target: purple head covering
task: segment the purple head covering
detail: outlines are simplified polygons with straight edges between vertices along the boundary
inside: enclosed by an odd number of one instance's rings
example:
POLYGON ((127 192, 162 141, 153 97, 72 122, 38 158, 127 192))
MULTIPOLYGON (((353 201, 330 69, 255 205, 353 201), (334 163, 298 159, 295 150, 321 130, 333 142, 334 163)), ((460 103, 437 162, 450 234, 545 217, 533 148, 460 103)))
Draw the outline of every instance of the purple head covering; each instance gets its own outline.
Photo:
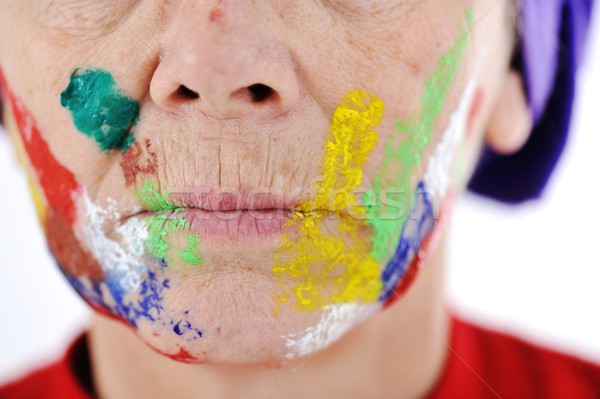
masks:
POLYGON ((469 185, 470 190, 509 203, 517 203, 540 196, 563 150, 569 130, 573 100, 575 95, 576 73, 580 64, 591 15, 593 0, 521 0, 521 12, 519 24, 520 46, 517 61, 524 78, 530 107, 535 123, 534 129, 529 140, 521 150, 514 154, 505 156, 494 153, 491 149, 486 148, 469 185))

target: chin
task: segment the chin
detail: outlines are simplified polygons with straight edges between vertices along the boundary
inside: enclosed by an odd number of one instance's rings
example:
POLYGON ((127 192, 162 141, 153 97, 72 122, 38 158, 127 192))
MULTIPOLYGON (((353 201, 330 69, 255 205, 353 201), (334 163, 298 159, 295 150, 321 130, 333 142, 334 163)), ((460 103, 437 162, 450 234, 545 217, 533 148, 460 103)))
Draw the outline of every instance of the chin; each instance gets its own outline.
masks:
POLYGON ((279 281, 270 270, 272 265, 238 258, 224 263, 223 256, 208 257, 202 268, 182 273, 174 268, 159 267, 146 270, 140 277, 135 290, 126 293, 118 288, 120 283, 108 279, 97 284, 86 278, 70 280, 79 293, 95 310, 125 323, 153 350, 176 361, 193 364, 206 364, 231 367, 246 367, 279 368, 299 358, 311 355, 332 344, 352 327, 380 309, 380 304, 350 303, 329 304, 309 310, 299 308, 292 302, 281 301, 286 296, 279 281))

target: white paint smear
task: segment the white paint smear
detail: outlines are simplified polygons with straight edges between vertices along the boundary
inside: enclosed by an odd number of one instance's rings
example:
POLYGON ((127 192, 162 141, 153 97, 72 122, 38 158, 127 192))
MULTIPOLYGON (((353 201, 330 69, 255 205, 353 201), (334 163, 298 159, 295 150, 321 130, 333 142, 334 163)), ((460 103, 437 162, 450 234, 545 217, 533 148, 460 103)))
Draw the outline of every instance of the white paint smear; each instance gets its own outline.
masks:
POLYGON ((144 222, 136 218, 132 218, 122 225, 118 223, 120 215, 116 210, 114 201, 109 200, 109 207, 103 208, 93 203, 85 192, 82 197, 86 220, 83 224, 84 237, 90 250, 101 266, 106 275, 119 281, 122 289, 127 292, 135 291, 141 283, 140 277, 148 270, 142 261, 144 253, 144 243, 148 235, 148 228, 144 222), (104 229, 107 223, 116 223, 115 232, 122 238, 120 242, 112 239, 107 236, 104 229))
POLYGON ((363 321, 381 309, 381 305, 377 303, 366 304, 362 303, 346 303, 342 304, 330 305, 324 307, 324 313, 318 323, 314 326, 308 328, 301 333, 284 336, 286 345, 290 352, 286 355, 286 359, 290 360, 299 357, 311 354, 331 344, 336 341, 349 330, 354 326, 363 321))

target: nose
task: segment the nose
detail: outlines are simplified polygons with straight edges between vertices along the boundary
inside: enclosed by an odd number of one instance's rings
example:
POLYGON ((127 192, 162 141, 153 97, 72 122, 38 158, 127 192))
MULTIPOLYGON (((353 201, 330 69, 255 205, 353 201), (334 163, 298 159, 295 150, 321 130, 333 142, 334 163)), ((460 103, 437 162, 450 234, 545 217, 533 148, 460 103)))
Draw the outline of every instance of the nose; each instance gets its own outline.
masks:
POLYGON ((152 77, 150 88, 150 97, 159 107, 176 112, 183 109, 191 109, 222 118, 233 118, 262 115, 274 116, 286 114, 298 103, 300 96, 299 80, 292 55, 274 33, 262 28, 262 24, 255 22, 261 15, 248 9, 251 5, 241 6, 236 2, 234 7, 228 7, 225 2, 218 2, 218 7, 209 7, 206 1, 185 0, 184 5, 173 18, 174 23, 165 34, 161 46, 161 57, 152 77))

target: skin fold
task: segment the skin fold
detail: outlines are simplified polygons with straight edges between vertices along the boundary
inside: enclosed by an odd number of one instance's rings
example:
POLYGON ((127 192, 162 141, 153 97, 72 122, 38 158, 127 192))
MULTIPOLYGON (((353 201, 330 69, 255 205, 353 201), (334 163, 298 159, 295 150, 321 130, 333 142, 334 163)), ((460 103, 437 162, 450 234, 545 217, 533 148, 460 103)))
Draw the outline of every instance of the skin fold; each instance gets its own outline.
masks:
POLYGON ((511 153, 527 134, 527 122, 508 138, 487 122, 526 115, 525 101, 507 111, 496 104, 524 96, 520 84, 503 90, 503 82, 516 80, 509 67, 513 47, 511 2, 361 0, 310 2, 287 1, 137 1, 3 0, 0 24, 0 58, 4 120, 26 172, 48 246, 68 280, 98 314, 90 332, 96 388, 115 397, 166 392, 213 397, 238 397, 233 381, 251 397, 262 397, 278 380, 278 397, 388 397, 410 397, 424 393, 434 383, 446 353, 447 316, 443 304, 444 233, 455 196, 463 190, 486 138, 511 153), (114 384, 120 370, 144 353, 144 359, 126 381, 114 384), (351 382, 339 387, 341 375, 362 379, 363 389, 355 390, 351 382), (145 375, 163 375, 155 384, 138 384, 145 375), (155 350, 146 355, 144 344, 155 350))

